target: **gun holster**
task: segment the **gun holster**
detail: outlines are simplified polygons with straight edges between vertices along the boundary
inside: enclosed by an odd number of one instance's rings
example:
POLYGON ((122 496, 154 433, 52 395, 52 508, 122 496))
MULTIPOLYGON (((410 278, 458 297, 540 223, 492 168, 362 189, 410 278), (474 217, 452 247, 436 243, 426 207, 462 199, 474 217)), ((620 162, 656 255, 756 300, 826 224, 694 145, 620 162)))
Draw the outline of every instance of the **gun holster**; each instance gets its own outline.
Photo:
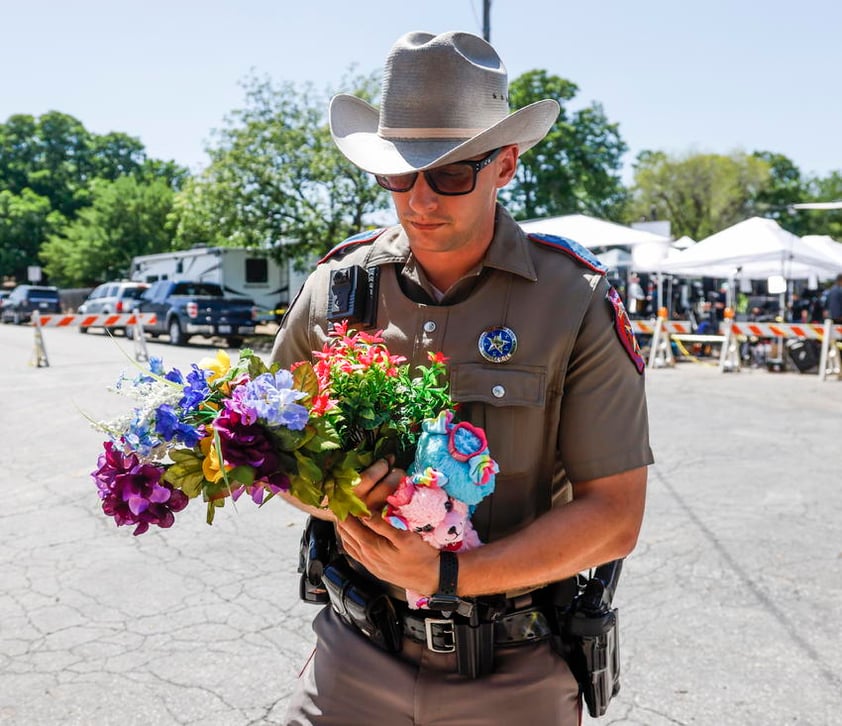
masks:
POLYGON ((324 570, 337 555, 337 546, 334 528, 331 522, 309 516, 300 543, 298 571, 301 575, 299 586, 300 597, 303 601, 315 604, 325 604, 329 601, 327 591, 322 581, 324 570))
POLYGON ((389 653, 401 651, 403 630, 401 621, 397 614, 394 604, 388 595, 368 587, 361 575, 353 572, 343 558, 339 558, 325 568, 322 578, 333 610, 348 624, 356 628, 376 645, 389 653))
POLYGON ((557 608, 557 614, 561 651, 578 683, 591 717, 595 718, 604 715, 611 700, 620 690, 619 620, 617 609, 611 607, 613 596, 623 561, 618 560, 599 567, 569 605, 557 608))

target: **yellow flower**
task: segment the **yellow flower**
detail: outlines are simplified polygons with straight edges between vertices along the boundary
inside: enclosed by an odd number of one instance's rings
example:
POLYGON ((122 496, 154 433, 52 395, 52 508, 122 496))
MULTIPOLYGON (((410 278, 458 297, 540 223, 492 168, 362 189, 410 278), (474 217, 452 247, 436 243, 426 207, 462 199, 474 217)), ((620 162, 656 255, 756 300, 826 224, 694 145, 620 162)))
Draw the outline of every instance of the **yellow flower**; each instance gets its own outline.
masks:
POLYGON ((217 351, 215 358, 204 358, 197 364, 200 368, 210 370, 211 374, 208 378, 208 384, 216 380, 225 376, 231 368, 231 362, 228 353, 221 349, 217 351))
MULTIPOLYGON (((220 464, 218 448, 214 445, 214 440, 213 436, 207 436, 199 441, 199 446, 204 458, 202 461, 202 470, 204 478, 208 481, 215 483, 223 478, 223 472, 220 464)), ((228 466, 228 471, 233 467, 228 466)))

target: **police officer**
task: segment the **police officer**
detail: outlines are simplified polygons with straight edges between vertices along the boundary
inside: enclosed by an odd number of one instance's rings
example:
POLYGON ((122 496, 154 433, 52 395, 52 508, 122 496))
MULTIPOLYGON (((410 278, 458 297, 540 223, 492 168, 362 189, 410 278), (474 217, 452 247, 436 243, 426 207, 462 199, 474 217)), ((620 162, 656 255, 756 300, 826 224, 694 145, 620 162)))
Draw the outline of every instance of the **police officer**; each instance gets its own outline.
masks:
MULTIPOLYGON (((372 517, 335 523, 351 572, 367 573, 392 598, 402 634, 397 647, 385 648, 376 628, 353 627, 337 602, 321 610, 313 623, 318 642, 290 700, 287 724, 316 724, 578 724, 581 710, 578 686, 565 660, 553 649, 551 614, 545 611, 547 584, 567 581, 578 572, 626 556, 636 544, 644 508, 647 467, 651 462, 642 362, 620 297, 607 283, 600 262, 572 241, 525 234, 496 200, 497 192, 515 176, 518 157, 544 138, 560 111, 555 100, 543 100, 509 114, 506 69, 492 46, 473 34, 412 32, 398 39, 386 59, 380 110, 351 95, 338 95, 330 103, 330 129, 341 152, 391 192, 400 224, 345 240, 319 264, 286 314, 272 356, 285 367, 321 348, 327 337, 337 271, 362 270, 377 281, 361 319, 382 333, 388 348, 414 365, 426 364, 429 351, 442 351, 449 359, 451 395, 460 405, 460 416, 485 429, 492 455, 500 466, 495 493, 481 503, 472 520, 485 546, 457 555, 437 551, 413 533, 395 530, 377 514, 403 473, 383 459, 362 472, 358 493, 367 501, 372 517), (495 623, 482 647, 454 646, 453 631, 469 623, 479 633, 486 619, 495 623), (399 599, 406 588, 427 594, 448 606, 441 611, 411 611, 399 599), (491 656, 471 657, 467 650, 488 650, 491 656)), ((368 577, 357 584, 371 591, 368 577)))

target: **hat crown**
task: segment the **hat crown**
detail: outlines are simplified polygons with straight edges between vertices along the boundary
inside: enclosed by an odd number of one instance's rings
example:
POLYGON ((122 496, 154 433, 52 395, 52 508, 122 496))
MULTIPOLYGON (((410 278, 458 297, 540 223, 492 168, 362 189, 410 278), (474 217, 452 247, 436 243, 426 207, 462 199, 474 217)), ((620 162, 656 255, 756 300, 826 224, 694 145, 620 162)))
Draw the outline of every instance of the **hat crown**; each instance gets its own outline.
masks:
POLYGON ((509 113, 507 71, 502 61, 492 46, 476 35, 454 31, 435 36, 424 32, 412 32, 405 35, 394 44, 384 66, 378 133, 383 138, 467 139, 503 120, 509 113))

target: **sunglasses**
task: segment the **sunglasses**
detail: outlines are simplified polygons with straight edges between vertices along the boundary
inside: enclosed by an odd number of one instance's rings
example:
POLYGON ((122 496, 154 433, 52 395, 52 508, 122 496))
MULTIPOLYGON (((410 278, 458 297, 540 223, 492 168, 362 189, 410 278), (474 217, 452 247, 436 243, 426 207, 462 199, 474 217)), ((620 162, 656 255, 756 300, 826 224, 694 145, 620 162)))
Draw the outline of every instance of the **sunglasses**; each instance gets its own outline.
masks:
MULTIPOLYGON (((480 171, 491 163, 501 151, 501 147, 490 152, 487 156, 477 161, 459 161, 431 169, 422 172, 428 185, 437 195, 454 196, 469 194, 475 189, 477 176, 480 171)), ((413 172, 404 174, 388 175, 375 175, 375 179, 380 186, 392 192, 408 192, 414 185, 420 172, 413 172)))

